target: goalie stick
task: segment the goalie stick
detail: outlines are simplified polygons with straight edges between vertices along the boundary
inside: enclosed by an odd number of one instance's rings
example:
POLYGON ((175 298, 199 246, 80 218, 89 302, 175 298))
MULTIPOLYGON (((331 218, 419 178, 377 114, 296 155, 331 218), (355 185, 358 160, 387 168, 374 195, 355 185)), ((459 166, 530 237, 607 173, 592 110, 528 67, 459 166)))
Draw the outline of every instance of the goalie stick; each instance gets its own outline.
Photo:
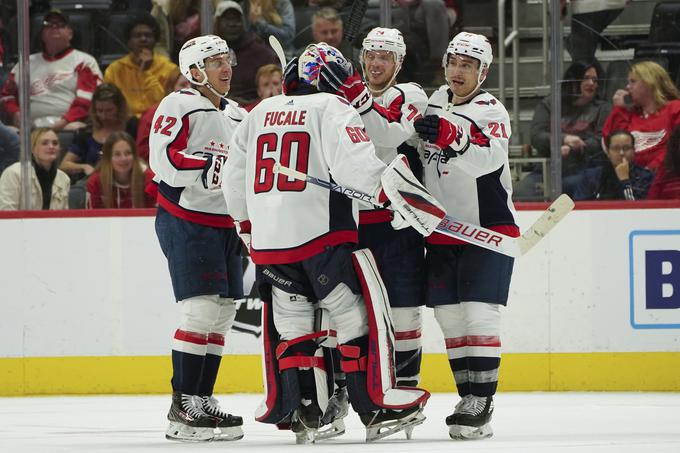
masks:
MULTIPOLYGON (((524 255, 554 228, 574 207, 574 203, 568 195, 562 193, 548 208, 520 237, 514 238, 465 221, 459 220, 447 215, 436 228, 436 232, 515 258, 524 255)), ((368 194, 317 178, 276 163, 273 171, 292 178, 308 182, 331 191, 337 192, 366 203, 374 204, 374 197, 368 194)))

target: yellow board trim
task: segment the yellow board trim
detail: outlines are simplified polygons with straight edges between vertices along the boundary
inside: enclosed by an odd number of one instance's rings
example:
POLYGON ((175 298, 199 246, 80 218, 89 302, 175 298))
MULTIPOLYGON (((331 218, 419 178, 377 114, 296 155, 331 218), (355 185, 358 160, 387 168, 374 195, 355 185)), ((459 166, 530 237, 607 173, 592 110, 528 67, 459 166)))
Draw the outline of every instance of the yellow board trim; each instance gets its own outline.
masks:
MULTIPOLYGON (((680 391, 680 352, 636 352, 632 353, 571 353, 503 354, 499 386, 499 391, 680 391)), ((60 357, 0 358, 0 396, 84 394, 156 394, 169 393, 172 368, 170 357, 138 356, 134 357, 60 357)), ((259 393, 263 391, 260 355, 232 355, 223 357, 215 393, 259 393)), ((447 357, 443 354, 425 354, 422 367, 422 387, 434 392, 455 392, 447 357)))

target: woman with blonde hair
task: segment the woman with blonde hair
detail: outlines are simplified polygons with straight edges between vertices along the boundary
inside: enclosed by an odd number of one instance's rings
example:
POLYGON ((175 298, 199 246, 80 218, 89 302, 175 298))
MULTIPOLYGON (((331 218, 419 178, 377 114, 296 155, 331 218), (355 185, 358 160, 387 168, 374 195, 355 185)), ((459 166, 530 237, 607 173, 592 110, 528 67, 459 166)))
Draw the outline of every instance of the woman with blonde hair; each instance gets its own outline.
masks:
POLYGON ((102 208, 113 209, 154 207, 155 199, 145 192, 145 188, 151 181, 153 174, 139 158, 134 139, 128 134, 124 132, 114 132, 109 136, 104 144, 102 157, 95 171, 87 181, 87 207, 93 209, 102 208))
MULTIPOLYGON (((45 128, 35 128, 31 134, 32 154, 32 164, 30 168, 31 190, 29 209, 34 210, 51 210, 68 209, 68 195, 70 184, 68 176, 62 171, 57 168, 56 162, 60 152, 59 138, 53 129, 45 128)), ((17 162, 7 168, 0 177, 0 210, 19 210, 21 203, 21 163, 17 162)))
POLYGON ((603 128, 603 136, 608 136, 613 130, 628 130, 635 138, 635 163, 655 171, 662 165, 666 152, 666 145, 671 132, 676 125, 680 124, 680 93, 671 80, 666 70, 657 63, 650 61, 642 61, 632 65, 628 77, 628 83, 625 89, 617 90, 613 97, 613 109, 603 128), (633 106, 628 107, 625 103, 625 96, 629 96, 633 106))

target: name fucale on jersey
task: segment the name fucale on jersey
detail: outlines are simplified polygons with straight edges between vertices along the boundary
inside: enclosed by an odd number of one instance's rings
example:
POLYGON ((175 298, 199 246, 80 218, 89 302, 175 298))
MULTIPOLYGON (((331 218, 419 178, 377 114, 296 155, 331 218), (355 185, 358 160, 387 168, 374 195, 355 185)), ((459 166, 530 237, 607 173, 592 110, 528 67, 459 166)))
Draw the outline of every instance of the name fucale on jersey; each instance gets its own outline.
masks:
POLYGON ((159 184, 158 204, 169 212, 180 218, 204 225, 218 227, 233 227, 233 222, 228 213, 226 202, 220 190, 207 190, 203 185, 201 179, 207 156, 227 156, 228 148, 226 137, 231 137, 247 113, 233 101, 222 100, 221 109, 215 108, 208 98, 193 89, 184 89, 167 95, 160 104, 154 116, 150 138, 150 165, 155 174, 155 179, 159 184))
MULTIPOLYGON (((511 132, 509 116, 503 105, 492 95, 483 91, 465 103, 453 106, 451 90, 446 86, 442 86, 430 97, 426 114, 441 116, 462 127, 469 136, 469 145, 463 153, 447 159, 438 147, 425 142, 421 148, 426 186, 432 195, 442 202, 450 216, 514 237, 519 235, 514 207, 512 203, 512 185, 508 159, 511 132)), ((426 238, 430 244, 463 244, 464 242, 436 233, 426 238)))
POLYGON ((324 251, 327 247, 358 240, 357 225, 358 210, 355 202, 342 194, 273 172, 275 162, 314 177, 377 196, 380 185, 380 177, 387 166, 375 155, 358 113, 341 98, 327 93, 318 93, 301 96, 278 96, 264 100, 252 110, 238 128, 230 144, 230 154, 226 164, 223 185, 231 213, 236 220, 250 220, 252 227, 251 257, 256 264, 277 264, 301 261, 324 251))

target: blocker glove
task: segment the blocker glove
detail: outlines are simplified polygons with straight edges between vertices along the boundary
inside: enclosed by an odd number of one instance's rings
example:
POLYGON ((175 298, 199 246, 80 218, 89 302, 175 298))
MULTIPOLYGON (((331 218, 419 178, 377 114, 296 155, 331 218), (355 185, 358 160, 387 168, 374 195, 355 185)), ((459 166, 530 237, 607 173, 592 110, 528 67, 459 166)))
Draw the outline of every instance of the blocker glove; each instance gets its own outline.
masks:
POLYGON ((350 62, 339 63, 335 61, 327 61, 321 66, 319 80, 319 90, 337 94, 349 101, 352 105, 360 114, 369 109, 372 105, 372 97, 369 91, 358 72, 350 62))
POLYGON ((290 94, 295 92, 299 86, 298 67, 298 56, 289 61, 284 69, 282 90, 283 94, 290 94))
POLYGON ((467 149, 469 145, 469 137, 462 127, 443 118, 435 115, 429 115, 422 118, 417 119, 414 123, 415 130, 421 138, 439 147, 447 158, 451 158, 463 154, 467 149))
POLYGON ((206 189, 211 190, 219 189, 221 186, 223 165, 227 157, 223 155, 212 156, 214 155, 208 155, 201 177, 203 185, 206 189))

